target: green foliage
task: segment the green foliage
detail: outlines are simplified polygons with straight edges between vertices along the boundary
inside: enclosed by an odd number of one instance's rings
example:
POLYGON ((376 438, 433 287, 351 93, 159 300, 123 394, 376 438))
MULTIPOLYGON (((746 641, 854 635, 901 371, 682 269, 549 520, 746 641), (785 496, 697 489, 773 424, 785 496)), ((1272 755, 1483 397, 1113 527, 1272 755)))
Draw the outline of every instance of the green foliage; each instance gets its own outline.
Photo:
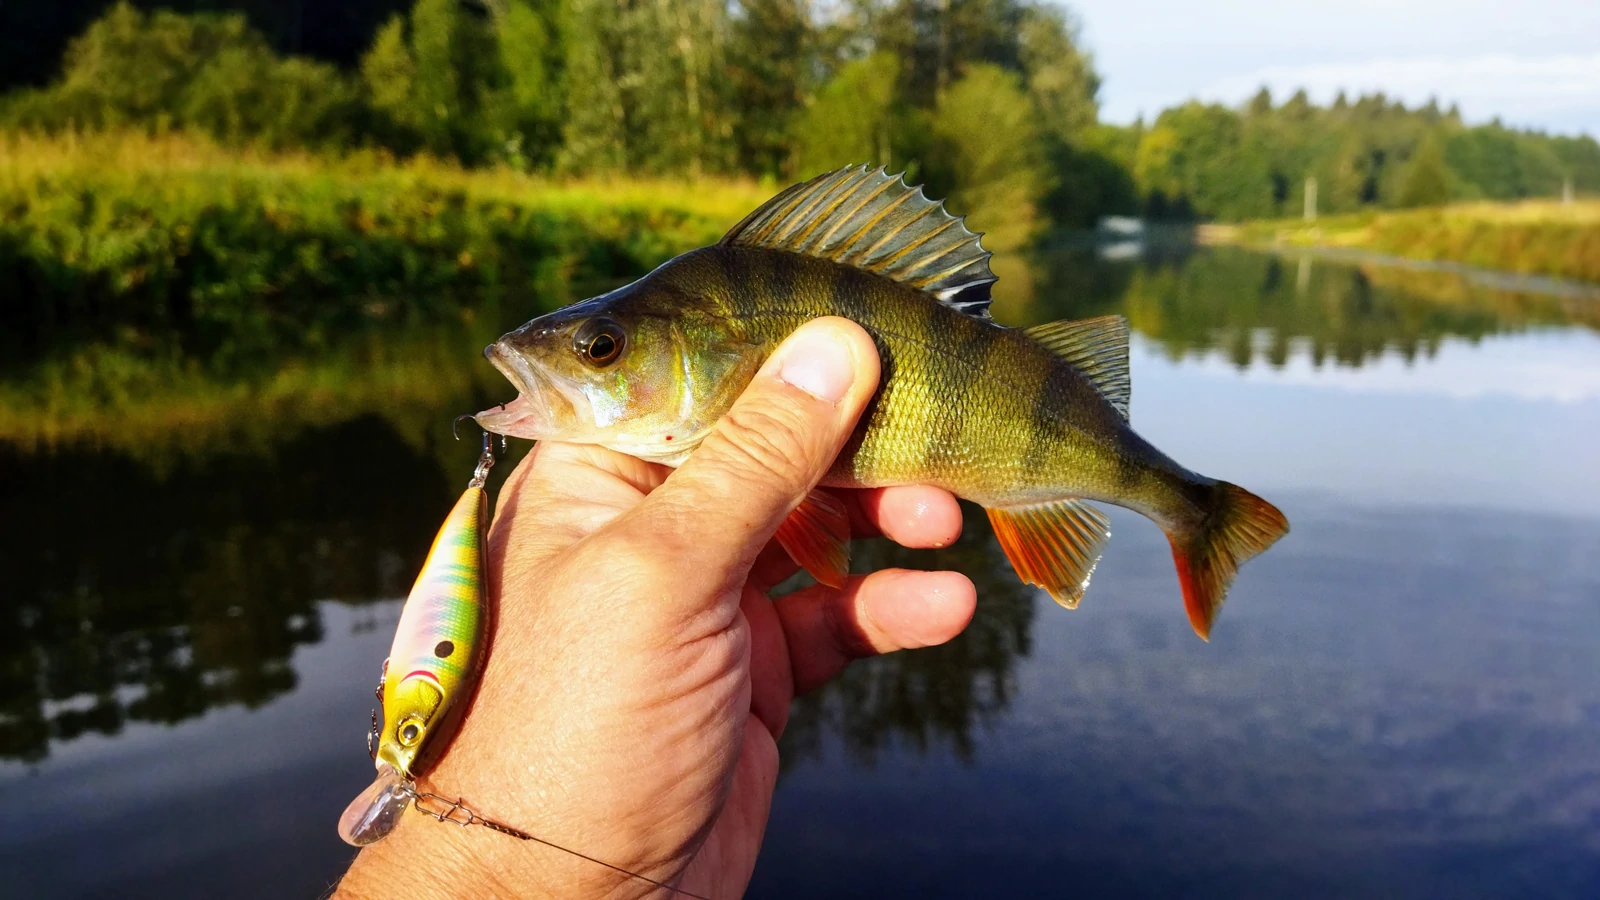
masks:
POLYGON ((1318 179, 1318 212, 1336 214, 1362 209, 1435 204, 1460 199, 1512 199, 1556 195, 1566 177, 1581 185, 1600 185, 1600 146, 1591 138, 1563 138, 1508 129, 1498 124, 1466 127, 1454 110, 1441 111, 1435 103, 1411 110, 1378 94, 1349 101, 1342 93, 1330 108, 1315 107, 1302 90, 1278 107, 1264 89, 1238 110, 1192 103, 1163 112, 1151 129, 1139 133, 1132 171, 1149 213, 1157 217, 1236 220, 1297 215, 1304 201, 1303 186, 1309 176, 1318 179))
POLYGON ((1036 204, 1043 195, 1047 181, 1043 165, 1041 132, 1035 109, 1016 75, 988 63, 970 66, 965 75, 944 91, 930 120, 927 178, 935 196, 947 196, 950 208, 967 215, 974 226, 987 232, 986 245, 993 249, 1016 247, 1030 240, 1040 223, 1036 204))
POLYGON ((737 118, 733 123, 738 167, 753 174, 777 176, 786 173, 791 161, 790 125, 803 108, 815 84, 810 64, 817 39, 804 0, 744 0, 733 24, 726 72, 737 118))
POLYGON ((1037 110, 1042 130, 1059 144, 1076 144, 1097 125, 1099 79, 1088 56, 1080 48, 1078 35, 1061 8, 1053 6, 1033 6, 1023 9, 1018 35, 1020 63, 1027 79, 1027 91, 1037 110))
POLYGON ((835 78, 823 87, 794 125, 796 176, 806 177, 841 166, 868 162, 895 168, 905 159, 903 145, 895 146, 895 86, 900 69, 900 60, 890 53, 880 52, 847 64, 835 78))
POLYGON ((863 3, 872 24, 870 34, 878 47, 892 52, 905 62, 900 87, 907 102, 922 109, 932 108, 940 94, 957 80, 968 66, 987 62, 1015 72, 1022 67, 1020 39, 1022 21, 1034 4, 1012 0, 892 0, 881 3, 863 3))
POLYGON ((1457 262, 1493 270, 1600 283, 1600 201, 1589 200, 1569 204, 1545 199, 1513 203, 1483 202, 1387 212, 1370 212, 1319 219, 1313 227, 1299 221, 1255 222, 1238 228, 1229 238, 1247 244, 1283 246, 1329 246, 1355 248, 1421 260, 1457 262))
POLYGON ((356 93, 349 81, 329 64, 276 57, 260 34, 249 28, 242 14, 183 16, 163 11, 146 14, 123 2, 114 7, 69 46, 61 81, 50 89, 27 93, 4 109, 4 123, 53 131, 69 128, 113 128, 155 131, 187 127, 231 143, 251 141, 270 147, 311 147, 343 144, 351 140, 351 122, 359 118, 356 93))
POLYGON ((409 152, 420 143, 420 116, 413 103, 418 68, 407 43, 405 18, 396 14, 380 28, 371 48, 360 61, 360 71, 366 100, 380 122, 386 144, 409 152))
MULTIPOLYGON (((265 344, 385 310, 451 307, 484 291, 541 297, 546 304, 562 300, 567 279, 593 280, 641 274, 672 255, 711 242, 763 196, 750 185, 703 186, 695 191, 648 183, 632 187, 555 186, 499 171, 472 175, 446 166, 374 166, 371 158, 313 165, 247 163, 206 157, 140 164, 49 143, 26 144, 9 152, 0 141, 0 319, 7 323, 0 341, 27 343, 29 332, 68 326, 105 334, 127 325, 189 333, 204 341, 249 341, 265 344)), ((133 152, 158 157, 172 148, 157 144, 133 152)))
POLYGON ((567 48, 569 118, 565 128, 564 168, 579 171, 620 169, 641 172, 683 172, 691 177, 730 170, 736 154, 726 81, 718 76, 725 69, 727 6, 715 0, 676 0, 670 3, 617 4, 614 0, 573 0, 573 15, 567 48))
POLYGON ((1449 179, 1449 173, 1439 141, 1430 134, 1407 163, 1398 198, 1398 205, 1404 207, 1431 206, 1447 202, 1452 194, 1449 179))
POLYGON ((1219 105, 1193 101, 1162 113, 1152 128, 1142 137, 1135 159, 1134 175, 1148 195, 1151 215, 1183 219, 1199 215, 1235 218, 1257 213, 1250 202, 1270 194, 1270 176, 1251 154, 1243 121, 1234 111, 1219 105))
POLYGON ((1248 220, 1298 214, 1308 179, 1316 179, 1320 214, 1475 200, 1555 196, 1568 182, 1580 193, 1600 192, 1600 143, 1488 125, 1467 127, 1454 108, 1407 107, 1378 94, 1316 106, 1302 90, 1280 103, 1264 88, 1238 109, 1193 101, 1164 111, 1150 125, 1117 128, 1097 122, 1100 80, 1071 16, 1051 0, 854 0, 825 7, 798 0, 413 0, 376 30, 356 72, 278 53, 240 14, 144 13, 123 1, 71 43, 57 84, 0 97, 0 129, 61 133, 86 131, 193 132, 235 146, 343 151, 355 146, 538 172, 704 176, 744 174, 787 181, 846 163, 877 161, 972 204, 996 182, 986 159, 1021 161, 1016 185, 1002 191, 1020 234, 1045 221, 1082 227, 1109 213, 1144 213, 1158 219, 1248 220), (988 119, 1027 144, 983 149, 967 126, 988 119))

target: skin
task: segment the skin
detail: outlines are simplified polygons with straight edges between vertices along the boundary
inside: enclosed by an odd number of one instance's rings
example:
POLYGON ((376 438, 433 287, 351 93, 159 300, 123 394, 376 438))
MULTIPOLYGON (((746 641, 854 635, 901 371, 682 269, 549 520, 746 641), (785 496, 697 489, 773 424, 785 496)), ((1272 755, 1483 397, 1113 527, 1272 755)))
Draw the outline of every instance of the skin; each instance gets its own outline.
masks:
MULTIPOLYGON (((777 744, 795 696, 825 683, 854 658, 944 642, 963 630, 974 610, 974 585, 959 573, 888 570, 851 578, 842 590, 817 586, 775 599, 768 592, 796 568, 770 540, 779 523, 826 474, 879 383, 879 359, 870 337, 853 322, 830 317, 810 322, 785 341, 699 448, 677 471, 595 446, 544 443, 513 473, 502 494, 490 539, 489 576, 499 610, 493 647, 477 695, 455 740, 422 786, 442 794, 465 797, 478 812, 609 862, 718 900, 742 895, 754 868, 778 772, 777 744)), ((389 838, 361 852, 337 891, 341 898, 517 897, 667 897, 668 892, 558 851, 479 828, 446 827, 409 811, 389 838)), ((960 533, 960 512, 951 494, 926 486, 844 492, 857 535, 881 533, 909 547, 944 547, 960 533)))

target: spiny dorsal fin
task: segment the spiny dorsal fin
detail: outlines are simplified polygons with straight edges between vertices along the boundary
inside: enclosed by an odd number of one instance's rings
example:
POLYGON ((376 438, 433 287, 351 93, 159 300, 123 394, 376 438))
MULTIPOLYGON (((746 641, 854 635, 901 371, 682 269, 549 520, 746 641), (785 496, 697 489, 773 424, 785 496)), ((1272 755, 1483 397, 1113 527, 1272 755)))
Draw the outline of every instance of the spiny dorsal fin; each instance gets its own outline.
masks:
POLYGON ((987 319, 990 284, 997 280, 987 264, 991 254, 981 246, 981 235, 966 229, 963 218, 948 215, 941 202, 926 199, 921 188, 907 186, 902 175, 888 176, 882 166, 875 170, 863 165, 837 170, 784 190, 746 217, 723 237, 720 244, 786 251, 821 258, 879 274, 927 293, 961 312, 987 319))
POLYGON ((1112 406, 1127 420, 1131 395, 1131 381, 1129 369, 1129 328, 1125 318, 1116 315, 1075 321, 1058 321, 1029 328, 1023 333, 1070 363, 1086 376, 1112 406))
POLYGON ((1110 536, 1110 522, 1103 513, 1081 500, 1066 499, 1030 506, 989 508, 987 512, 997 538, 1020 578, 1027 583, 1043 587, 1059 604, 1074 609, 1085 593, 1092 573, 1110 536))

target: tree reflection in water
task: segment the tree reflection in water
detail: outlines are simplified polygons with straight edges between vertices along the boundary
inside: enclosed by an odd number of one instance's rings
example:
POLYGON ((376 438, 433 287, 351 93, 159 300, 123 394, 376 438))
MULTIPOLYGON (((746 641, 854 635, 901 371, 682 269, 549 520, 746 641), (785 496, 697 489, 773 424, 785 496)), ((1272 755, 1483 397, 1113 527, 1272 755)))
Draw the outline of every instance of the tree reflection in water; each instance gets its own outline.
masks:
POLYGON ((117 734, 127 722, 175 723, 222 705, 258 706, 296 686, 290 657, 297 645, 320 641, 323 630, 313 601, 334 598, 362 601, 403 595, 431 537, 424 525, 450 506, 451 488, 434 459, 411 448, 379 419, 364 416, 333 426, 307 430, 266 456, 223 453, 158 476, 120 456, 82 450, 27 456, 0 454, 0 556, 7 583, 6 625, 0 639, 0 758, 41 759, 52 741, 67 741, 87 733, 117 734))
POLYGON ((1030 652, 1034 591, 1018 581, 1001 551, 980 508, 963 503, 965 530, 955 545, 939 551, 911 551, 883 539, 856 543, 852 568, 859 573, 888 567, 956 569, 971 577, 978 589, 977 613, 965 632, 951 643, 856 662, 831 683, 796 702, 781 742, 784 767, 823 753, 830 737, 837 739, 855 760, 868 763, 892 745, 923 752, 942 743, 964 760, 972 758, 974 730, 1005 709, 1014 694, 1016 664, 1030 652))

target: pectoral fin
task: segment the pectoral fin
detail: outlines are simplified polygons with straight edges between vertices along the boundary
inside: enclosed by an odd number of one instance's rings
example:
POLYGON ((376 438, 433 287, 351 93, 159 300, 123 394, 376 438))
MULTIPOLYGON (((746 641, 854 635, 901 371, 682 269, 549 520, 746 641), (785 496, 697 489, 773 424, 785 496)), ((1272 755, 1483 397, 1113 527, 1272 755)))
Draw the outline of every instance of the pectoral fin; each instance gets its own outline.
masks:
POLYGON ((1086 590, 1092 572, 1110 535, 1109 521, 1104 514, 1081 500, 1069 499, 1042 504, 988 509, 988 515, 1000 544, 1020 578, 1027 583, 1042 587, 1059 603, 1068 608, 1075 608, 1086 590))
POLYGON ((843 586, 849 570, 849 548, 850 524, 847 509, 839 498, 820 490, 811 492, 778 528, 775 538, 795 562, 804 568, 820 583, 837 588, 843 586))

